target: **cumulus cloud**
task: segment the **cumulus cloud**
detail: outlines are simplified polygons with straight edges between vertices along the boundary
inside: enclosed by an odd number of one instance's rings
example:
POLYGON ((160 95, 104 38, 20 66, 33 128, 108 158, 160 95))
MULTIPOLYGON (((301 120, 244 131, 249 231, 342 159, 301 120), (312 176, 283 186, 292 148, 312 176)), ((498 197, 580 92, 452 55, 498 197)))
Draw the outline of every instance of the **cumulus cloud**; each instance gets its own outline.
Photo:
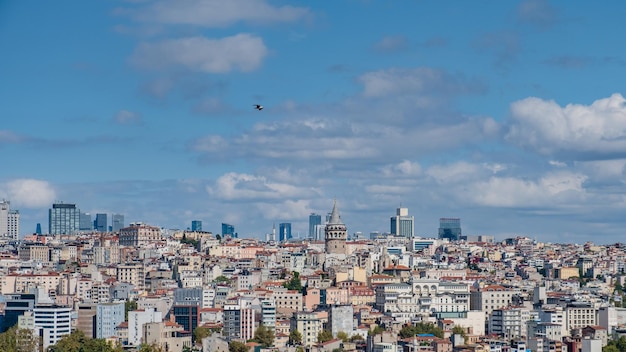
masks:
POLYGON ((395 52, 405 50, 408 46, 408 42, 405 36, 400 35, 396 36, 386 36, 382 38, 382 39, 375 43, 373 47, 375 51, 384 53, 389 52, 395 52))
POLYGON ((546 175, 536 180, 531 180, 512 177, 492 177, 485 181, 476 182, 467 186, 467 195, 470 200, 480 205, 494 207, 536 207, 566 205, 572 202, 584 200, 585 192, 583 185, 588 177, 579 173, 561 172, 546 175))
POLYGON ((56 192, 54 188, 49 182, 35 179, 15 179, 7 182, 1 186, 0 192, 17 207, 33 208, 48 207, 53 203, 56 197, 56 192))
POLYGON ((225 27, 239 22, 260 23, 292 22, 304 19, 311 14, 309 8, 290 6, 273 6, 262 0, 188 0, 184 1, 170 0, 159 0, 149 6, 135 10, 122 10, 121 12, 130 13, 132 17, 140 21, 176 25, 180 24, 204 27, 225 27))
POLYGON ((531 97, 515 102, 511 106, 512 123, 506 136, 507 140, 545 155, 560 154, 566 154, 575 159, 579 157, 587 157, 608 158, 614 155, 623 155, 626 150, 626 101, 621 94, 614 94, 610 97, 597 100, 590 105, 570 104, 562 107, 554 101, 531 97))
POLYGON ((233 36, 217 39, 210 39, 203 37, 192 37, 166 40, 153 43, 142 43, 135 50, 130 61, 139 67, 150 69, 158 69, 171 66, 178 67, 183 67, 189 70, 210 73, 227 73, 235 70, 245 72, 253 71, 260 66, 268 51, 261 38, 250 34, 238 34, 233 36))
POLYGON ((268 200, 290 198, 296 198, 308 193, 291 184, 275 182, 266 178, 265 176, 260 176, 248 174, 231 172, 223 175, 217 179, 214 186, 206 187, 209 194, 213 195, 225 200, 268 200))
POLYGON ((126 110, 120 110, 114 117, 114 121, 119 124, 132 124, 141 123, 142 119, 142 118, 141 114, 133 112, 126 110))

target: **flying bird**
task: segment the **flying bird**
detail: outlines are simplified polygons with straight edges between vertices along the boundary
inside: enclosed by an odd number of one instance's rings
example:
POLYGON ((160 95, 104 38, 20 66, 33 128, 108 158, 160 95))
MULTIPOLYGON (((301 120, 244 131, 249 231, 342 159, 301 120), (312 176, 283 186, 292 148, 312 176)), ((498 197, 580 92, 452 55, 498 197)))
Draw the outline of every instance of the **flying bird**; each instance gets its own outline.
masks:
POLYGON ((254 106, 253 104, 254 108, 260 111, 263 110, 263 106, 258 104, 254 104, 254 106))

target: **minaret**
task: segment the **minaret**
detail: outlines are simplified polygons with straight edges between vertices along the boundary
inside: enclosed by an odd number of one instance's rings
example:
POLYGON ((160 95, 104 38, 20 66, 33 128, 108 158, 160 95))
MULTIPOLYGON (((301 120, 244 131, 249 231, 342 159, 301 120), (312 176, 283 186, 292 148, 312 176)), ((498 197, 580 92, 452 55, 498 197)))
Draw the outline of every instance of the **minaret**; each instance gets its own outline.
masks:
POLYGON ((346 226, 342 223, 337 206, 335 199, 334 203, 333 208, 329 222, 325 225, 325 249, 327 254, 346 254, 346 247, 347 231, 346 226))

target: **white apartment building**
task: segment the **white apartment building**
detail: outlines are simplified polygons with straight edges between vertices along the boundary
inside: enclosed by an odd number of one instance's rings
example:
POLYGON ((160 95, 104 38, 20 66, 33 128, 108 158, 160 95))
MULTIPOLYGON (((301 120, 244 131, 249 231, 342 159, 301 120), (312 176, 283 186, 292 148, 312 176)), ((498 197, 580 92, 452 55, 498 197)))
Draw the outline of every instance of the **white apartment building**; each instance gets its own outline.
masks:
POLYGON ((128 344, 133 346, 137 346, 142 343, 143 329, 143 324, 149 323, 162 322, 162 314, 154 308, 149 308, 144 310, 130 311, 128 314, 128 344))
POLYGON ((508 340, 509 339, 525 336, 527 336, 527 323, 530 318, 530 313, 529 309, 521 307, 510 307, 508 308, 496 309, 492 311, 491 315, 489 316, 488 327, 490 334, 496 334, 503 337, 508 340))
POLYGON ((48 306, 36 306, 33 311, 34 321, 34 326, 43 330, 43 346, 44 350, 50 346, 56 344, 63 336, 71 333, 71 321, 72 309, 69 307, 52 305, 48 306))
POLYGON ((20 223, 20 213, 14 210, 10 210, 10 202, 3 199, 0 203, 0 237, 7 237, 15 240, 19 239, 20 223))

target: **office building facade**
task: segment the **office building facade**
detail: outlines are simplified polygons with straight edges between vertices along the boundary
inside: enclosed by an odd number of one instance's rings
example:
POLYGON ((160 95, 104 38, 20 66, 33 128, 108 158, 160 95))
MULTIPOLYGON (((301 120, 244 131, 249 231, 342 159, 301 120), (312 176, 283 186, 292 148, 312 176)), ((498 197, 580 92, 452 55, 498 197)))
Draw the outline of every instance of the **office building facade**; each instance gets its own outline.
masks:
POLYGON ((233 225, 225 223, 222 223, 221 228, 222 226, 222 236, 230 235, 232 237, 236 237, 235 233, 235 229, 233 225))
POLYGON ((120 214, 114 214, 113 213, 111 223, 112 221, 112 230, 113 232, 117 232, 124 228, 124 215, 120 214))
POLYGON ((460 240, 462 235, 461 226, 461 220, 458 218, 440 218, 440 225, 438 233, 440 239, 447 239, 453 241, 460 240))
POLYGON ((78 232, 80 228, 80 209, 77 208, 75 204, 56 203, 52 205, 52 207, 49 211, 49 234, 59 235, 60 234, 74 234, 78 232))
POLYGON ((202 221, 198 220, 193 220, 191 224, 191 231, 202 231, 202 221))
POLYGON ((94 228, 94 223, 93 221, 90 213, 80 213, 79 218, 79 230, 82 231, 92 231, 94 228))
POLYGON ((107 214, 99 213, 97 213, 94 222, 94 229, 99 232, 107 232, 108 230, 108 218, 107 214))
POLYGON ((43 337, 43 344, 44 350, 50 346, 56 344, 62 337, 71 333, 72 329, 71 323, 72 311, 71 307, 53 305, 48 306, 36 306, 33 310, 35 328, 41 328, 43 337))
POLYGON ((318 239, 317 236, 317 230, 321 224, 321 215, 313 213, 311 213, 309 217, 309 235, 308 235, 310 239, 318 239))
POLYGON ((396 236, 409 238, 413 238, 414 234, 414 217, 408 214, 408 208, 398 208, 395 216, 391 217, 390 222, 390 233, 396 236))
POLYGON ((291 223, 280 223, 279 226, 279 240, 280 242, 284 242, 290 240, 292 237, 291 227, 291 223))

